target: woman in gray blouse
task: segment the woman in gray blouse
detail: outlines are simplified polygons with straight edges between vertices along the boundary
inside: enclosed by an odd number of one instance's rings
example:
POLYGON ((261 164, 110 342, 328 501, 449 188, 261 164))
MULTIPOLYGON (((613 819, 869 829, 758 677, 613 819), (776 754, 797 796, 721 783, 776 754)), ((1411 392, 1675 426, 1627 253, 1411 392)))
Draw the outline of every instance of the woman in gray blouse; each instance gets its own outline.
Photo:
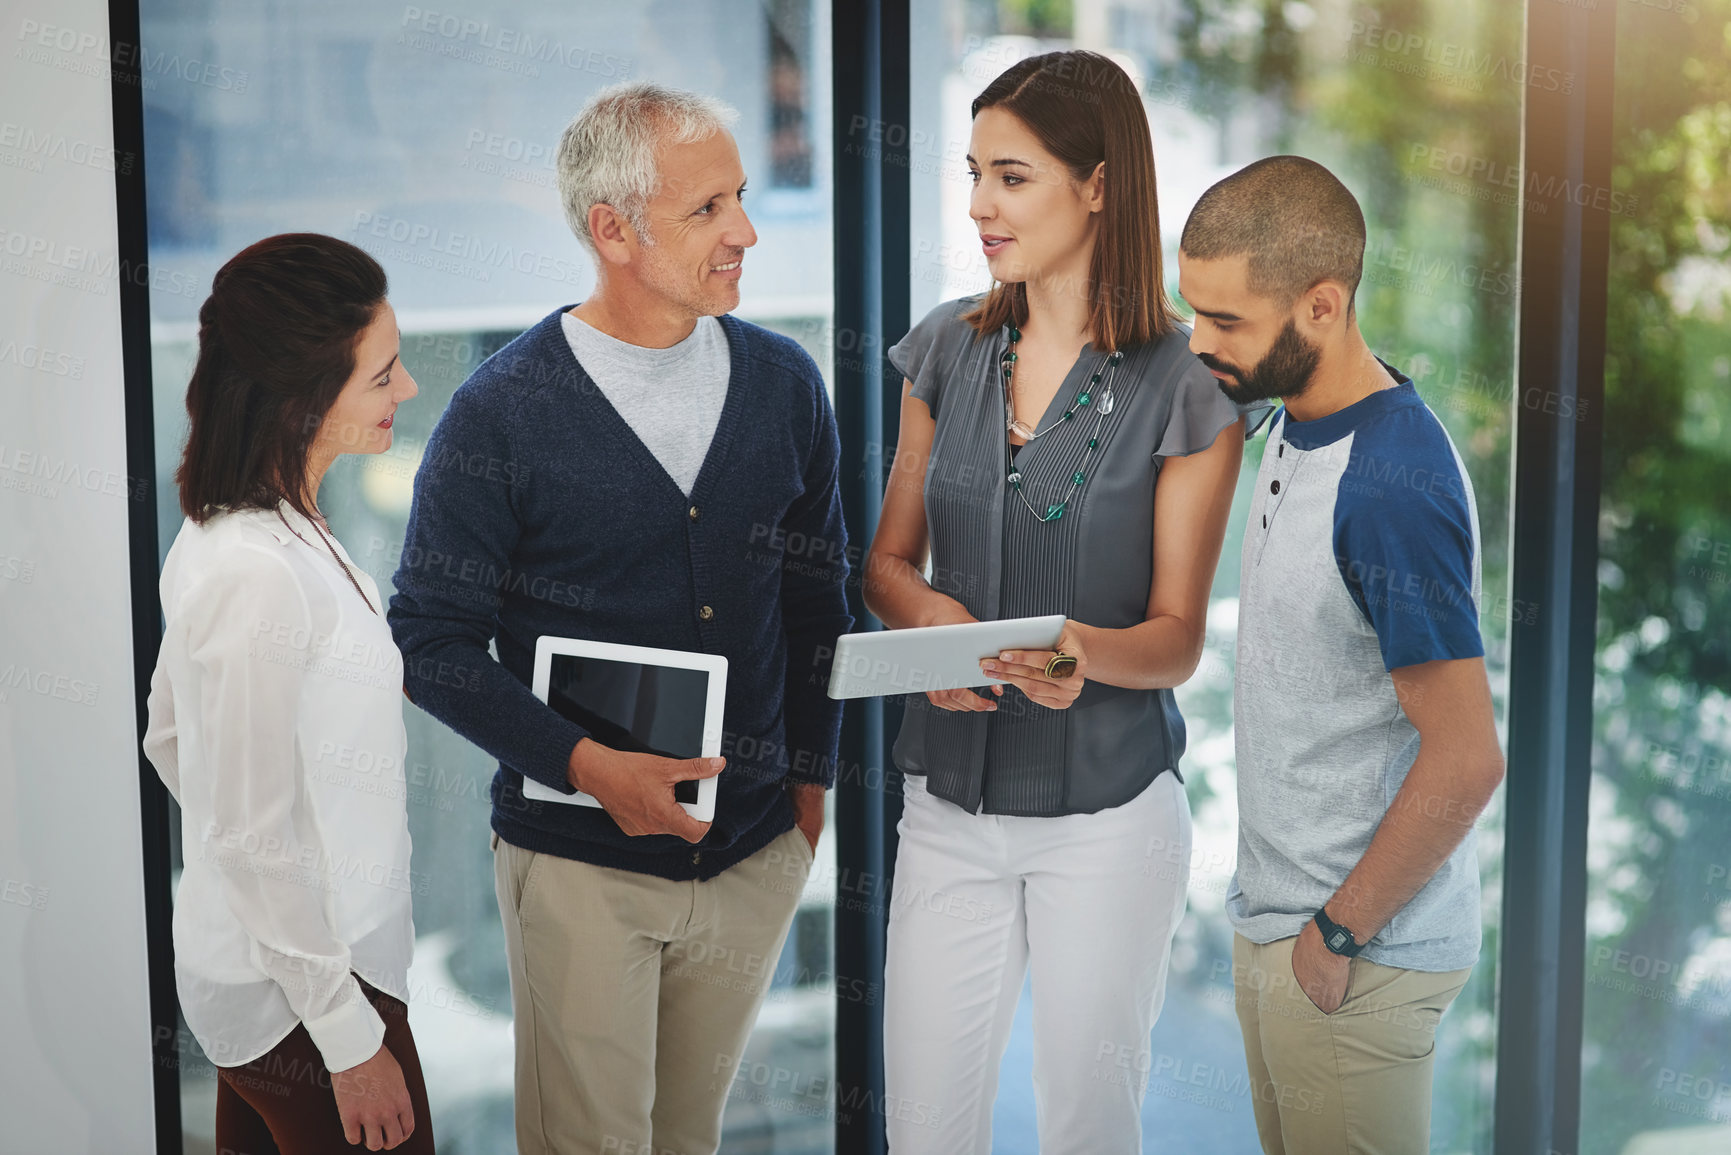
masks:
POLYGON ((1140 1107, 1150 1068, 1150 1033, 1163 997, 1171 939, 1184 907, 1190 855, 1190 814, 1177 768, 1185 733, 1171 690, 1194 672, 1202 650, 1206 610, 1247 432, 1257 421, 1224 399, 1212 375, 1187 349, 1188 334, 1164 293, 1151 139, 1141 99, 1127 75, 1103 55, 1074 51, 1035 56, 1008 69, 975 100, 968 162, 974 182, 970 208, 995 285, 987 294, 939 305, 888 356, 905 377, 899 444, 866 570, 866 604, 891 628, 1061 613, 1067 617, 1058 652, 1076 659, 1068 672, 1047 652, 1008 652, 983 665, 1001 685, 910 697, 894 755, 906 783, 887 947, 885 1032, 887 1101, 924 1108, 885 1111, 894 1155, 989 1153, 997 1073, 1027 967, 1034 968, 1034 1080, 1043 1155, 1140 1152, 1140 1107))

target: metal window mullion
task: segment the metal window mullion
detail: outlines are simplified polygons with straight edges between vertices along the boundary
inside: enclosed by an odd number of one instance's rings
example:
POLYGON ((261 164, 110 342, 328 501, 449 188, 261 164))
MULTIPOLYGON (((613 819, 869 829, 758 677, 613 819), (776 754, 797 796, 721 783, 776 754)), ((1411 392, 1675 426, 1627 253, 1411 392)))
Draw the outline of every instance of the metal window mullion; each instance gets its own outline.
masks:
MULTIPOLYGON (((893 456, 901 395, 883 354, 908 328, 910 243, 907 150, 909 22, 908 0, 832 0, 835 322, 834 389, 842 452, 841 485, 855 576, 877 524, 885 467, 893 456)), ((836 999, 835 1133, 837 1155, 881 1155, 886 1150, 881 999, 896 807, 888 804, 888 730, 899 712, 878 699, 850 701, 844 719, 834 807, 839 896, 834 908, 836 999), (862 989, 881 997, 853 998, 862 989)), ((859 629, 879 628, 863 604, 863 582, 851 583, 848 599, 859 629)))
POLYGON ((1578 1151, 1585 937, 1587 804, 1590 783, 1598 510, 1600 497, 1609 213, 1592 207, 1600 189, 1608 203, 1612 163, 1611 107, 1617 5, 1577 6, 1540 0, 1527 4, 1526 75, 1569 77, 1570 85, 1526 85, 1523 106, 1520 286, 1511 533, 1511 592, 1516 604, 1538 607, 1534 622, 1516 621, 1510 631, 1504 878, 1498 966, 1495 1149, 1501 1155, 1578 1151))

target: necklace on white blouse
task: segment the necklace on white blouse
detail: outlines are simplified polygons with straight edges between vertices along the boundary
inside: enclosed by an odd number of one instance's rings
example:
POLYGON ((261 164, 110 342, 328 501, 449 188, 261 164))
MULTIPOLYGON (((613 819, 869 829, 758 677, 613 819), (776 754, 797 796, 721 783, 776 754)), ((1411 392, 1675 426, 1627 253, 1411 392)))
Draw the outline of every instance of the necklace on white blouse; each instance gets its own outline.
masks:
MULTIPOLYGON (((371 612, 378 616, 378 611, 373 606, 354 574, 335 549, 334 545, 319 526, 322 516, 313 522, 314 529, 349 580, 371 612)), ((295 537, 312 548, 310 544, 285 520, 279 506, 277 516, 295 537)))

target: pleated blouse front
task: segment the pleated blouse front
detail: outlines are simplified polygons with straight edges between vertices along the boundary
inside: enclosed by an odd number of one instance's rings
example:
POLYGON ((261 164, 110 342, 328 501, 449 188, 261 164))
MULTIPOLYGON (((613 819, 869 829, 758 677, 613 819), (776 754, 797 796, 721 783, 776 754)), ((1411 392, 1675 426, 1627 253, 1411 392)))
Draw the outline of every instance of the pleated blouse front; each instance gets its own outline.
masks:
MULTIPOLYGON (((1152 576, 1154 495, 1163 459, 1201 451, 1244 412, 1221 394, 1215 379, 1189 351, 1187 327, 1125 353, 1115 373, 1103 368, 1104 352, 1086 346, 1035 427, 1048 432, 1017 451, 1013 459, 1028 505, 1007 484, 1009 455, 1000 362, 1009 345, 1008 329, 981 335, 961 318, 982 299, 976 296, 940 304, 887 354, 932 412, 936 428, 923 491, 932 559, 931 583, 982 621, 1057 613, 1100 628, 1126 628, 1145 620, 1152 576), (1071 420, 1062 419, 1084 381, 1103 371, 1105 378, 1071 420), (1042 513, 1069 497, 1061 516, 1042 523, 1028 506, 1042 513), (1098 416, 1106 384, 1112 386, 1112 411, 1098 416), (1070 496, 1079 469, 1084 483, 1070 496)), ((1069 710, 1049 710, 1008 685, 993 713, 938 710, 921 694, 909 695, 893 758, 904 773, 926 775, 929 792, 972 812, 1043 816, 1091 812, 1129 802, 1162 772, 1176 771, 1185 743, 1184 723, 1170 689, 1132 690, 1089 681, 1069 710)), ((1270 406, 1249 406, 1252 430, 1270 406)))

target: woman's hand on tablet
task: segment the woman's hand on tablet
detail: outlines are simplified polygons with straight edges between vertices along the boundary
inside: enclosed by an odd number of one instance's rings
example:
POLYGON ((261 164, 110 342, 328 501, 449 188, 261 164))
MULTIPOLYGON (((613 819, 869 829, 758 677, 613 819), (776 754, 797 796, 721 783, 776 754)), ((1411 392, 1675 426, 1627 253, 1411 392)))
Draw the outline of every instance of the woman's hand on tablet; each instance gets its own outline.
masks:
MULTIPOLYGON (((963 688, 927 692, 926 696, 931 703, 939 708, 952 711, 992 711, 997 709, 996 697, 1002 696, 1002 685, 991 686, 993 697, 983 697, 972 688, 963 688)), ((931 618, 920 623, 927 626, 961 624, 979 620, 958 606, 942 606, 931 618)))
POLYGON ((677 782, 713 778, 726 766, 722 757, 677 759, 612 749, 586 737, 576 744, 569 760, 567 777, 572 786, 594 797, 627 835, 672 833, 693 844, 705 836, 711 824, 692 818, 675 799, 674 787, 677 782))
POLYGON ((989 676, 1002 679, 1020 688, 1030 700, 1052 709, 1067 709, 1080 695, 1088 670, 1087 657, 1075 622, 1066 621, 1056 650, 1006 650, 995 659, 982 659, 981 668, 989 676), (1075 660, 1074 670, 1054 676, 1047 674, 1048 666, 1059 653, 1075 660))

